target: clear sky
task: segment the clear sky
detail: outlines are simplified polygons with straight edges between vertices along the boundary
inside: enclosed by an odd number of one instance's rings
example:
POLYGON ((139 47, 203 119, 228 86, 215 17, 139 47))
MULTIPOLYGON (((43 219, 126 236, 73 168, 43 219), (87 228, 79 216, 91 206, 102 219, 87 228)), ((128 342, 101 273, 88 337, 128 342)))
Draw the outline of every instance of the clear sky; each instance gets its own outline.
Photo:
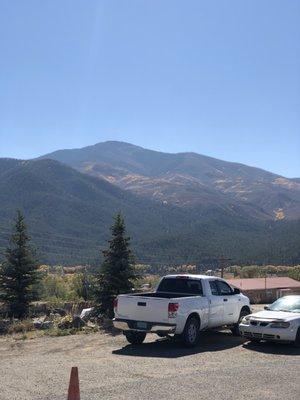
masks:
POLYGON ((31 158, 57 149, 79 147, 107 140, 122 140, 153 149, 172 152, 193 151, 223 159, 260 167, 290 177, 300 177, 300 0, 294 0, 183 0, 12 0, 0 0, 0 157, 31 158))

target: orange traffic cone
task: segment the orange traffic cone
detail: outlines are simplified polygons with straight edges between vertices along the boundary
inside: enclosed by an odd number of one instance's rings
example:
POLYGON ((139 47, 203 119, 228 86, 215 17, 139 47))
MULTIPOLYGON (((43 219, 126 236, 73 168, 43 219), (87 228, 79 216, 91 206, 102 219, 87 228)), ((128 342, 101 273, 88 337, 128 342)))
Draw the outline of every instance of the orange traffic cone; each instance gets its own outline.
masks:
POLYGON ((78 375, 78 367, 72 367, 71 371, 69 387, 68 392, 68 400, 80 400, 79 380, 78 375))

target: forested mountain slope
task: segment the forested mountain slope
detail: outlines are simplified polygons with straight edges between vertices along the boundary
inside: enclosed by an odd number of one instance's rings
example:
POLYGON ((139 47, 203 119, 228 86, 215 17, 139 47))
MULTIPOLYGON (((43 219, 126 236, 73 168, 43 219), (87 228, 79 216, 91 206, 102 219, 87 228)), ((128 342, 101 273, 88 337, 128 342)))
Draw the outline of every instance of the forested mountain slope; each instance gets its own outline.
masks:
POLYGON ((3 250, 9 236, 11 224, 18 207, 24 212, 32 238, 42 262, 71 264, 91 263, 100 256, 100 251, 106 244, 113 215, 119 211, 124 214, 128 231, 132 239, 132 244, 137 256, 137 261, 144 262, 176 264, 191 262, 200 264, 203 260, 212 259, 225 254, 238 261, 275 262, 287 262, 292 263, 299 259, 300 228, 298 221, 263 221, 249 217, 239 210, 223 208, 212 204, 208 207, 184 208, 166 204, 159 204, 148 199, 139 197, 104 180, 81 173, 54 160, 43 159, 30 161, 0 159, 0 246, 3 250))

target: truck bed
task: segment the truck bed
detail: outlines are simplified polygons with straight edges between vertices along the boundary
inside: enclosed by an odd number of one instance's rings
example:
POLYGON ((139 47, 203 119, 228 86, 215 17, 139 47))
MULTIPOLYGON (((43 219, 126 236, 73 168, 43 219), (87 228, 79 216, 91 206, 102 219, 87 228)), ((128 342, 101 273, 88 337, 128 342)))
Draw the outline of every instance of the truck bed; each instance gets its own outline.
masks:
POLYGON ((170 323, 174 323, 174 319, 169 320, 168 311, 169 302, 180 302, 182 308, 182 303, 187 302, 194 297, 196 296, 191 294, 170 293, 162 292, 148 292, 146 293, 138 293, 122 295, 118 295, 118 305, 116 314, 118 318, 139 321, 170 323))

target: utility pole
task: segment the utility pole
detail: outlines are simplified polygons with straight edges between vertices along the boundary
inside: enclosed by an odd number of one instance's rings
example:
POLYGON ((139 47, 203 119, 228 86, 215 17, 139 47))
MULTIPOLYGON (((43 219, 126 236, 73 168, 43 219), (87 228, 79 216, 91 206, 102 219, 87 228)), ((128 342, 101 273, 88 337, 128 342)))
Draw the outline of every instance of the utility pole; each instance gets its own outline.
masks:
POLYGON ((264 276, 265 280, 265 295, 267 299, 267 272, 265 269, 264 273, 265 271, 265 278, 264 276))
POLYGON ((85 265, 83 276, 83 288, 85 300, 88 300, 88 285, 87 272, 87 268, 85 265))

